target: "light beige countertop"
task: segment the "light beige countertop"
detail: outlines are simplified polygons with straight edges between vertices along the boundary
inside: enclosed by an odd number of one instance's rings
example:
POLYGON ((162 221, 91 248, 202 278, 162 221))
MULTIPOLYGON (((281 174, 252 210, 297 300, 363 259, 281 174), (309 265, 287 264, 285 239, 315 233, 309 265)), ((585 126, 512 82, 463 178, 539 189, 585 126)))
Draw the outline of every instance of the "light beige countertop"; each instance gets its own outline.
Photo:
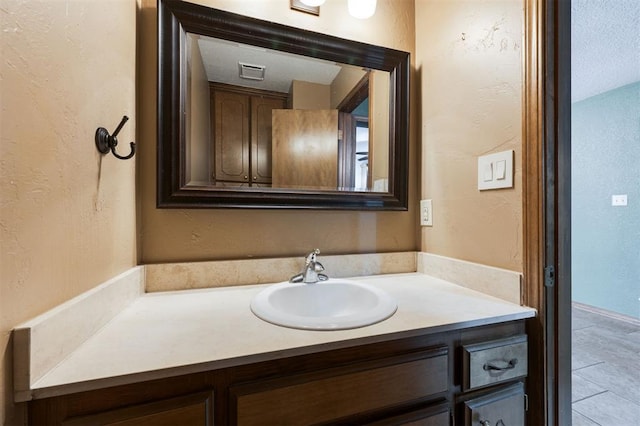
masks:
POLYGON ((142 293, 58 363, 22 390, 20 400, 40 398, 232 366, 422 334, 439 332, 533 317, 537 311, 418 272, 352 278, 386 290, 397 300, 398 310, 391 318, 371 326, 341 331, 315 331, 292 329, 270 324, 254 316, 249 307, 251 298, 269 284, 149 293, 142 293))

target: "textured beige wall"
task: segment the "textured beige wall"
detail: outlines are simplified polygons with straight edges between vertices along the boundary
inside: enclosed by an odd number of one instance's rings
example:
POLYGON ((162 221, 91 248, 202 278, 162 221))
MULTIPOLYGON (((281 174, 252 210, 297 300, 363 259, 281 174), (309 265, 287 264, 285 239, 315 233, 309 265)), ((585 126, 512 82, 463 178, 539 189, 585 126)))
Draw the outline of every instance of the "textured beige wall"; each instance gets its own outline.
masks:
POLYGON ((522 194, 521 179, 522 109, 522 56, 523 0, 416 0, 416 63, 422 102, 420 136, 422 151, 422 197, 433 199, 433 227, 422 228, 422 250, 432 253, 522 272, 522 194), (510 149, 515 150, 515 188, 481 192, 477 190, 477 156, 510 149))
POLYGON ((303 81, 294 80, 291 87, 290 96, 292 100, 292 109, 302 109, 306 110, 323 109, 330 109, 330 87, 331 86, 303 81))
POLYGON ((191 58, 188 62, 190 79, 187 84, 188 101, 186 102, 187 130, 186 140, 190 141, 189 148, 185 154, 186 158, 190 158, 189 168, 186 173, 187 183, 207 182, 210 177, 210 161, 211 157, 208 147, 211 136, 210 129, 211 115, 210 102, 210 90, 205 68, 197 41, 192 39, 190 52, 186 54, 191 58))
POLYGON ((49 309, 135 265, 136 261, 135 220, 135 161, 120 161, 110 156, 101 158, 94 145, 96 127, 103 126, 113 131, 124 113, 131 118, 120 134, 121 149, 128 154, 128 142, 135 138, 135 107, 136 0, 49 1, 2 0, 0 7, 1 30, 0 101, 0 356, 0 424, 20 424, 24 418, 24 405, 14 407, 12 389, 10 330, 20 323, 49 309))
MULTIPOLYGON (((141 27, 141 78, 139 82, 139 95, 144 101, 139 112, 140 146, 139 198, 141 203, 139 255, 142 263, 155 263, 168 261, 238 259, 253 257, 294 256, 300 255, 317 246, 328 254, 401 251, 417 249, 419 237, 416 226, 417 163, 415 137, 411 131, 411 163, 410 212, 377 212, 226 209, 187 210, 175 209, 156 209, 156 110, 156 43, 156 0, 144 0, 141 27)), ((413 52, 415 40, 413 0, 378 0, 378 12, 372 19, 360 21, 348 16, 346 0, 329 1, 321 7, 320 17, 289 10, 289 0, 200 0, 199 3, 247 15, 337 36, 413 52)))
POLYGON ((389 81, 387 73, 374 72, 370 74, 369 88, 370 92, 369 107, 369 116, 372 117, 369 123, 369 136, 372 149, 374 155, 369 155, 369 164, 371 168, 372 185, 379 180, 389 179, 389 163, 388 138, 390 129, 390 125, 387 105, 391 102, 389 94, 389 81))
POLYGON ((338 108, 339 104, 344 101, 347 96, 362 79, 366 74, 365 70, 359 67, 347 66, 343 66, 340 71, 331 83, 330 96, 330 108, 334 109, 338 108))

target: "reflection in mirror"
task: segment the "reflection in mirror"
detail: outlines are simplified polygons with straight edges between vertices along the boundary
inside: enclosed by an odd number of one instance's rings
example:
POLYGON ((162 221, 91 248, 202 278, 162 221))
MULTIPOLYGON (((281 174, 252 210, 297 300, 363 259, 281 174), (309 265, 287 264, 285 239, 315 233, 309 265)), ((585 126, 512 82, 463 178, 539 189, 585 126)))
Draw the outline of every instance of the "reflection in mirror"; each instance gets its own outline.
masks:
POLYGON ((159 0, 158 137, 158 186, 157 203, 159 207, 221 207, 407 210, 408 193, 408 89, 409 53, 337 38, 177 0, 159 0))
POLYGON ((389 108, 390 74, 386 72, 237 43, 187 32, 188 110, 186 115, 189 119, 187 141, 191 153, 186 159, 186 184, 241 188, 246 187, 388 192, 389 108))

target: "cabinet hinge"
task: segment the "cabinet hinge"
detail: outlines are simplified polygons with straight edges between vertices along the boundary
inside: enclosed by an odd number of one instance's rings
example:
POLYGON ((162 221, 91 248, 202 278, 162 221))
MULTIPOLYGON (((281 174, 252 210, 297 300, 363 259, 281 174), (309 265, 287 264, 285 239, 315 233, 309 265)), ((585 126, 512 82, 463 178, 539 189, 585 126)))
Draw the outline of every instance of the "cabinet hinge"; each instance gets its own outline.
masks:
POLYGON ((544 269, 544 285, 547 287, 553 287, 555 284, 555 268, 552 266, 546 266, 544 269))

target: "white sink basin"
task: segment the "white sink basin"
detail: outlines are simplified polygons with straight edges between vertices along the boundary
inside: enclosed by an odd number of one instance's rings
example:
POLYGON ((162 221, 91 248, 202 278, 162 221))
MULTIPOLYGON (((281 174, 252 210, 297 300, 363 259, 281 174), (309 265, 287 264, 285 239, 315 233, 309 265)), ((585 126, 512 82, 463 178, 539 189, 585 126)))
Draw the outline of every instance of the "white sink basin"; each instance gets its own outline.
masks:
POLYGON ((341 279, 331 279, 313 284, 283 282, 270 286, 256 295, 251 302, 251 309, 254 314, 265 321, 282 326, 300 329, 325 330, 337 330, 355 328, 373 324, 385 320, 394 314, 397 308, 396 301, 388 294, 382 290, 360 282, 341 279))

